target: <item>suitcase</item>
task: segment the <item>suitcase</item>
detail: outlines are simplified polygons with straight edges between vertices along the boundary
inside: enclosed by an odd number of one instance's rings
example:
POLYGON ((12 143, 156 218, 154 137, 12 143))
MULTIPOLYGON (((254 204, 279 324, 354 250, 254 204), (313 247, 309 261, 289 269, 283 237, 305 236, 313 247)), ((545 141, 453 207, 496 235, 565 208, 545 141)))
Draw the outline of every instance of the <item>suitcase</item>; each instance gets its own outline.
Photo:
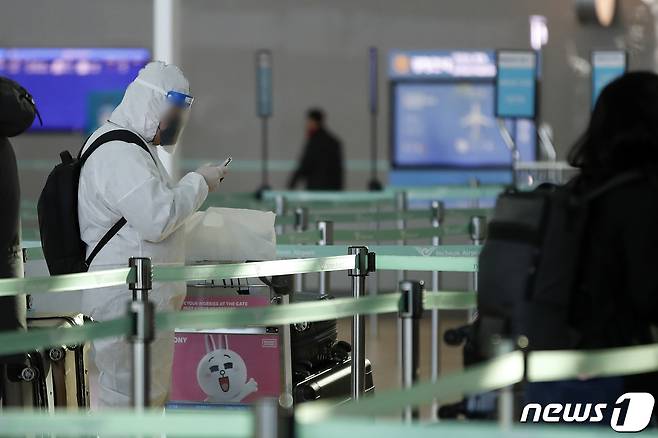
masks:
POLYGON ((31 406, 36 407, 43 407, 47 406, 48 393, 45 380, 40 378, 43 367, 41 354, 37 353, 26 354, 7 356, 0 358, 0 407, 5 408, 14 408, 31 406))
MULTIPOLYGON (((81 345, 63 345, 41 351, 35 365, 37 377, 35 385, 47 388, 45 400, 41 399, 38 405, 48 409, 61 408, 88 408, 90 403, 87 362, 89 343, 81 345)), ((37 315, 27 317, 28 329, 64 328, 78 326, 91 322, 90 318, 78 313, 77 315, 65 316, 37 315)))
MULTIPOLYGON (((339 404, 347 401, 351 399, 351 359, 346 359, 340 363, 333 365, 310 376, 295 385, 293 394, 294 404, 321 399, 331 399, 336 400, 339 404)), ((375 389, 374 385, 371 365, 370 361, 366 359, 365 394, 373 394, 375 389)))

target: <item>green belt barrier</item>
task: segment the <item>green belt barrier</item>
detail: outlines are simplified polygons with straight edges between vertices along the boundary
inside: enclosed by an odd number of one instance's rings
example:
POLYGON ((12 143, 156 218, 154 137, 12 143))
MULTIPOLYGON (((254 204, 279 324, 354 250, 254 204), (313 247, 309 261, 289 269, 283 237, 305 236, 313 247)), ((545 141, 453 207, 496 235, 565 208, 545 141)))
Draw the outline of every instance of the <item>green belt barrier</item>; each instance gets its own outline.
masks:
MULTIPOLYGON (((368 245, 369 249, 377 254, 377 256, 384 255, 414 256, 435 257, 433 256, 454 257, 478 257, 482 246, 468 245, 413 246, 391 245, 368 245)), ((325 246, 311 245, 278 244, 276 248, 277 254, 277 258, 284 259, 338 256, 347 254, 349 245, 329 245, 325 246)), ((24 241, 23 246, 29 260, 39 260, 44 258, 40 242, 36 241, 24 241)))
MULTIPOLYGON (((519 383, 523 380, 524 363, 523 352, 515 351, 456 373, 444 376, 434 383, 429 381, 419 382, 408 390, 398 389, 379 392, 373 397, 365 398, 357 403, 349 402, 338 407, 325 403, 318 403, 300 408, 300 417, 307 421, 314 421, 339 415, 344 416, 359 416, 386 415, 397 412, 410 405, 430 404, 434 399, 439 403, 448 402, 460 397, 495 390, 519 383)), ((529 352, 528 357, 527 379, 531 382, 566 380, 576 378, 589 378, 630 375, 651 372, 658 369, 658 344, 647 345, 588 351, 545 351, 529 352)))
MULTIPOLYGON (((161 330, 173 330, 177 328, 194 329, 210 329, 249 326, 271 326, 349 317, 355 314, 373 314, 397 312, 400 307, 400 293, 390 293, 371 297, 353 298, 344 298, 291 304, 283 306, 272 306, 252 308, 199 310, 180 312, 164 312, 156 315, 156 327, 161 330)), ((16 353, 63 345, 74 345, 99 338, 129 335, 130 321, 127 317, 105 322, 87 324, 80 327, 32 330, 28 332, 20 331, 0 334, 0 355, 16 353)), ((437 292, 425 292, 424 305, 426 309, 470 309, 476 307, 476 294, 472 292, 456 292, 441 291, 437 292)))
POLYGON ((120 337, 126 336, 130 333, 131 323, 127 316, 119 319, 103 322, 86 324, 81 326, 53 329, 32 329, 29 331, 18 331, 0 334, 0 355, 20 353, 22 352, 39 350, 45 348, 67 345, 69 346, 78 345, 91 340, 102 338, 119 336, 120 337))
MULTIPOLYGON (((402 220, 425 220, 429 221, 433 218, 431 210, 410 210, 401 212, 397 211, 369 212, 342 212, 336 213, 332 212, 322 213, 312 213, 308 215, 309 222, 326 221, 330 221, 338 223, 373 222, 393 221, 402 220)), ((456 217, 486 216, 491 213, 492 209, 476 208, 450 209, 446 210, 445 214, 447 218, 456 217)), ((294 224, 295 220, 294 216, 277 216, 276 223, 283 225, 294 224)))
MULTIPOLYGON (((156 316, 156 326, 162 330, 172 330, 177 328, 196 329, 227 328, 241 326, 272 326, 350 317, 356 314, 366 315, 396 312, 399 311, 401 294, 397 293, 389 293, 376 296, 368 296, 357 299, 351 298, 343 298, 313 302, 295 303, 288 305, 238 309, 218 309, 163 313, 156 316)), ((476 307, 476 294, 472 292, 454 292, 441 291, 426 293, 424 299, 425 309, 470 309, 476 307)))
MULTIPOLYGON (((154 265, 153 270, 153 280, 162 282, 249 278, 277 275, 338 271, 354 269, 355 255, 339 256, 249 263, 182 266, 172 266, 154 265)), ((61 292, 123 285, 134 281, 135 271, 128 268, 119 268, 110 270, 53 276, 4 279, 0 280, 0 296, 5 296, 29 293, 61 292)), ((477 257, 461 257, 437 256, 433 257, 395 256, 382 255, 375 258, 377 269, 388 270, 477 272, 477 257)))
MULTIPOLYGON (((174 411, 168 410, 164 415, 160 409, 137 413, 133 411, 88 412, 60 411, 53 413, 19 410, 3 410, 0 416, 0 437, 20 436, 43 434, 48 436, 87 437, 92 433, 104 436, 122 436, 159 435, 189 437, 248 438, 254 437, 254 419, 251 409, 223 409, 174 411)), ((618 433, 606 428, 594 426, 581 426, 577 427, 541 425, 518 425, 504 429, 494 422, 474 422, 444 421, 432 424, 415 423, 407 424, 393 420, 382 420, 375 422, 369 419, 339 418, 313 423, 297 421, 295 432, 297 438, 375 437, 380 438, 425 438, 448 437, 471 438, 584 438, 619 437, 618 433)))
POLYGON ((154 281, 168 282, 173 281, 186 281, 220 279, 252 278, 276 275, 283 275, 305 273, 338 271, 355 269, 355 255, 350 255, 329 257, 302 259, 230 264, 182 266, 153 266, 153 277, 154 281))
POLYGON ((428 227, 424 228, 406 229, 374 230, 334 230, 334 241, 362 242, 404 240, 411 240, 436 237, 463 235, 468 233, 469 229, 468 225, 450 225, 439 228, 428 227))
POLYGON ((379 270, 398 270, 421 271, 463 272, 478 272, 478 257, 425 257, 395 256, 390 256, 384 255, 376 257, 376 268, 379 270))
POLYGON ((322 237, 322 233, 318 230, 308 230, 310 231, 294 232, 288 233, 277 236, 277 243, 288 244, 315 244, 320 241, 322 237))
POLYGON ((36 411, 14 410, 3 410, 0 414, 0 437, 14 437, 38 434, 48 436, 87 437, 98 434, 102 436, 165 436, 194 437, 251 438, 254 433, 254 421, 251 409, 235 409, 190 410, 179 412, 169 410, 164 415, 161 409, 138 413, 131 411, 107 411, 90 413, 83 411, 59 411, 54 414, 36 411))
MULTIPOLYGON (((153 280, 162 282, 241 278, 245 278, 302 273, 340 271, 355 268, 355 256, 351 255, 293 260, 284 260, 248 263, 182 266, 171 266, 157 265, 153 266, 153 280)), ((0 279, 0 296, 29 293, 59 292, 124 285, 135 280, 135 271, 128 268, 119 268, 110 270, 42 277, 35 277, 4 279, 0 279)))
POLYGON ((33 277, 4 279, 0 280, 0 296, 15 295, 25 293, 32 294, 50 292, 61 292, 124 285, 135 280, 135 273, 134 269, 126 268, 119 268, 110 270, 43 277, 33 277))
POLYGON ((381 201, 390 202, 394 201, 395 193, 382 191, 290 191, 268 191, 263 194, 263 199, 269 200, 273 200, 280 195, 285 198, 287 202, 295 203, 304 202, 335 202, 344 203, 381 201))
MULTIPOLYGON (((413 187, 407 188, 406 192, 409 200, 425 200, 429 201, 436 200, 465 200, 470 199, 493 198, 497 197, 500 193, 504 191, 505 187, 497 185, 492 185, 488 186, 474 187, 453 186, 431 187, 425 188, 413 187)), ((395 188, 396 192, 401 189, 395 188)))
POLYGON ((572 379, 590 376, 612 376, 636 374, 656 370, 658 362, 658 344, 651 345, 624 347, 612 349, 588 351, 543 351, 533 352, 528 358, 528 380, 533 381, 552 381, 560 379, 572 379))
POLYGON ((614 437, 619 438, 619 434, 611 429, 598 426, 575 426, 552 425, 515 425, 511 428, 501 428, 497 423, 482 421, 473 422, 445 421, 430 424, 422 423, 405 424, 399 421, 389 420, 379 420, 375 422, 369 419, 341 418, 314 423, 298 422, 295 430, 298 438, 370 437, 385 438, 491 438, 598 438, 614 437))
MULTIPOLYGON (((405 256, 418 257, 416 256, 429 257, 478 257, 482 246, 470 245, 442 245, 438 246, 384 245, 368 245, 369 250, 375 253, 377 257, 386 255, 405 256)), ((348 250, 348 245, 328 245, 324 246, 316 245, 284 245, 277 245, 276 249, 278 258, 294 258, 325 257, 346 254, 348 250)))

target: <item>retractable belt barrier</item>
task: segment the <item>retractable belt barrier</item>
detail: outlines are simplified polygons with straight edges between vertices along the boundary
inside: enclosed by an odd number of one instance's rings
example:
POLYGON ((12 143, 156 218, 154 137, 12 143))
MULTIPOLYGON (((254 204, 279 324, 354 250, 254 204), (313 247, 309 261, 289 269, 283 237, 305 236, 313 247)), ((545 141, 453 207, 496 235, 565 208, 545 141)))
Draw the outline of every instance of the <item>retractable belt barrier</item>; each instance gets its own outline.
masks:
MULTIPOLYGON (((432 437, 444 430, 446 436, 505 437, 519 436, 548 437, 598 437, 614 433, 599 427, 591 429, 580 427, 576 429, 534 426, 531 430, 523 426, 510 429, 498 429, 489 424, 440 423, 435 425, 407 424, 386 421, 376 423, 360 417, 383 416, 399 411, 406 406, 431 403, 434 399, 443 402, 462 396, 499 389, 521 382, 524 374, 524 358, 522 352, 516 351, 441 378, 436 383, 420 382, 410 389, 385 391, 358 401, 337 405, 326 402, 314 402, 301 405, 295 412, 297 437, 333 437, 339 434, 354 436, 376 433, 378 437, 432 437)), ((211 412, 169 412, 164 415, 155 411, 133 414, 128 412, 92 413, 59 412, 53 415, 40 412, 4 411, 0 413, 0 436, 14 436, 28 433, 77 434, 84 437, 91 431, 100 431, 108 435, 131 435, 165 433, 169 435, 193 436, 244 437, 253 435, 254 414, 249 410, 219 409, 211 412)), ((627 375, 653 371, 658 368, 658 344, 589 351, 545 351, 529 353, 527 363, 527 381, 545 381, 562 380, 585 375, 592 377, 627 375)))
MULTIPOLYGON (((0 415, 0 437, 24 436, 28 434, 64 435, 71 438, 89 436, 89 431, 102 431, 104 436, 153 436, 162 435, 187 437, 250 438, 254 436, 254 415, 251 410, 223 409, 208 411, 167 412, 164 416, 161 410, 153 410, 142 413, 126 411, 96 412, 92 413, 63 411, 52 414, 44 412, 27 412, 23 410, 5 410, 0 415)), ((295 437, 300 438, 334 438, 338 436, 376 436, 380 438, 431 438, 439 436, 466 438, 585 438, 619 437, 619 433, 600 427, 538 426, 517 426, 511 429, 501 429, 491 422, 481 421, 474 423, 448 421, 432 424, 404 424, 391 420, 381 420, 376 423, 369 419, 351 418, 338 418, 310 423, 299 421, 295 424, 295 437)))
MULTIPOLYGON (((469 224, 449 224, 439 228, 431 227, 396 229, 368 230, 370 229, 356 230, 333 230, 334 241, 351 242, 391 241, 424 239, 426 238, 452 236, 467 235, 470 231, 469 224)), ((277 237, 277 242, 281 244, 315 244, 321 239, 322 235, 320 231, 316 230, 304 231, 284 234, 277 237)))
MULTIPOLYGON (((400 293, 390 293, 382 295, 357 299, 345 298, 291 304, 283 306, 273 306, 249 308, 200 310, 181 312, 165 312, 156 314, 156 327, 160 330, 172 330, 176 328, 194 329, 225 328, 240 326, 269 326, 319 321, 352 316, 356 314, 373 314, 397 312, 400 307, 400 293)), ((75 345, 90 340, 102 338, 128 335, 131 329, 130 320, 126 317, 105 322, 93 323, 82 326, 50 329, 35 329, 28 331, 0 333, 0 355, 17 353, 62 345, 75 345)), ((426 292, 424 302, 425 309, 468 309, 476 306, 476 295, 472 292, 440 292, 426 292)))
MULTIPOLYGON (((276 275, 337 271, 355 269, 355 256, 351 255, 338 256, 230 264, 175 266, 156 265, 153 269, 153 281, 160 282, 249 278, 276 275)), ((108 270, 53 276, 0 279, 0 296, 15 295, 25 293, 40 293, 72 291, 122 285, 135 281, 135 270, 128 267, 108 270)), ((376 257, 377 270, 402 270, 470 272, 477 272, 477 256, 408 256, 383 255, 376 257)))

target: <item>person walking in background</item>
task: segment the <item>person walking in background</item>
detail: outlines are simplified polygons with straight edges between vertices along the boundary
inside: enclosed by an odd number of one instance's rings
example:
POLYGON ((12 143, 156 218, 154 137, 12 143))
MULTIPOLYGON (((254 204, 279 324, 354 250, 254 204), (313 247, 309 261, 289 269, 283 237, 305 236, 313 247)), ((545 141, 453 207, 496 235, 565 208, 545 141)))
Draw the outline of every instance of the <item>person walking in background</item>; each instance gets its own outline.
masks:
POLYGON ((307 112, 306 129, 307 138, 301 161, 291 178, 288 185, 289 189, 294 189, 300 180, 305 180, 307 190, 342 190, 344 185, 343 164, 342 145, 339 139, 329 132, 325 123, 326 118, 323 109, 313 108, 307 112))

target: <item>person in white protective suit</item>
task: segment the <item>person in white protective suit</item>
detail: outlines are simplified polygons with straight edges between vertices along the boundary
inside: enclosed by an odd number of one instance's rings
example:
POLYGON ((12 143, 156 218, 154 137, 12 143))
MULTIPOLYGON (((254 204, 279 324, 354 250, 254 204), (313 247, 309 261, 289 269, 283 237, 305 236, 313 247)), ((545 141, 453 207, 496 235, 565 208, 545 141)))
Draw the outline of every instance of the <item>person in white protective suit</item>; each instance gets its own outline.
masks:
MULTIPOLYGON (((160 62, 151 62, 140 71, 137 78, 128 86, 122 101, 105 124, 92 134, 85 144, 85 148, 103 133, 117 129, 127 129, 141 136, 146 142, 151 153, 132 143, 113 141, 104 144, 92 154, 81 169, 78 194, 78 214, 82 240, 87 244, 87 257, 101 238, 122 216, 128 221, 96 256, 88 270, 93 271, 126 266, 130 257, 150 257, 153 264, 184 264, 184 222, 201 206, 209 191, 216 190, 224 175, 224 168, 216 166, 205 166, 184 176, 177 182, 172 181, 158 158, 157 147, 174 147, 183 128, 193 99, 190 95, 188 81, 178 67, 160 62)), ((129 406, 131 390, 131 350, 124 338, 109 338, 92 342, 92 356, 99 373, 97 382, 91 382, 92 408, 129 406)), ((168 394, 173 354, 173 334, 159 332, 151 347, 151 406, 163 406, 168 394)), ((85 291, 82 298, 82 311, 96 320, 102 321, 124 316, 132 296, 126 285, 85 291)), ((159 312, 180 309, 185 293, 185 283, 154 283, 150 298, 159 312)))

